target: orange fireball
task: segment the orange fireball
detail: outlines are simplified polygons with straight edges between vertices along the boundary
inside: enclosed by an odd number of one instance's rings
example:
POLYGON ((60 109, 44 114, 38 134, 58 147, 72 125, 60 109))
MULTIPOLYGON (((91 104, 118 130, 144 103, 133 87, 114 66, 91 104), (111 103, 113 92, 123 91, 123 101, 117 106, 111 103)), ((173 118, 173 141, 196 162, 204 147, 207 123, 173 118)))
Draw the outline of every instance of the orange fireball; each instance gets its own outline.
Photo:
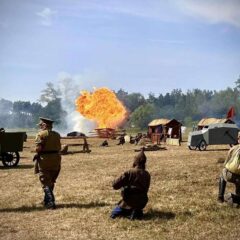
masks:
POLYGON ((88 119, 93 120, 97 122, 99 128, 115 128, 121 125, 126 119, 128 114, 126 109, 122 103, 118 99, 114 92, 106 88, 98 88, 93 93, 86 91, 82 91, 80 96, 76 100, 76 110, 81 113, 81 115, 88 119))

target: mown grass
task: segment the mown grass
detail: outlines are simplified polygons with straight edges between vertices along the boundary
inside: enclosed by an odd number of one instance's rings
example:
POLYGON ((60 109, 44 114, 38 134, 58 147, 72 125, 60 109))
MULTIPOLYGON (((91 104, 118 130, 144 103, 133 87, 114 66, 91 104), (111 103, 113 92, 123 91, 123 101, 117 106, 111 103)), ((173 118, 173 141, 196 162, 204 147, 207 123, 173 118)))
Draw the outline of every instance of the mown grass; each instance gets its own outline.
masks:
MULTIPOLYGON (((56 200, 58 208, 53 211, 44 209, 41 205, 43 194, 37 176, 33 174, 32 152, 34 148, 33 139, 29 139, 25 146, 24 150, 21 154, 22 158, 18 167, 11 169, 0 168, 0 239, 40 240, 53 239, 187 239, 239 239, 240 230, 238 226, 240 210, 226 205, 217 203, 218 177, 222 168, 222 163, 227 154, 228 146, 209 146, 206 152, 192 151, 188 150, 186 142, 179 146, 166 146, 167 150, 151 152, 146 152, 148 160, 147 167, 152 176, 152 180, 149 195, 149 202, 145 210, 145 215, 142 221, 131 221, 127 219, 117 219, 113 220, 109 218, 110 213, 115 204, 120 198, 119 192, 112 189, 111 184, 112 180, 132 165, 135 146, 128 144, 117 146, 115 140, 109 140, 109 147, 101 148, 100 143, 104 140, 98 139, 89 139, 92 151, 89 155, 81 153, 64 155, 62 161, 62 169, 55 190, 56 200)), ((70 147, 69 151, 77 151, 79 147, 70 147)), ((233 191, 233 186, 228 184, 227 191, 233 191)))

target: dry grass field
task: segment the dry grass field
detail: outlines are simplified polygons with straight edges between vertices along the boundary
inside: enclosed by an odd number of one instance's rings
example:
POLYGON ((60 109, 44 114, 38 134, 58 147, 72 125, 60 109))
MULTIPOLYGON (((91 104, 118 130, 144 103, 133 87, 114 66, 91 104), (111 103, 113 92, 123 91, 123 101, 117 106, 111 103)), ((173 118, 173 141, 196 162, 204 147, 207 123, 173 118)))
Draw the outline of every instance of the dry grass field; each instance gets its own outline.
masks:
MULTIPOLYGON (((180 146, 166 146, 167 150, 154 151, 146 153, 148 159, 147 166, 152 178, 149 194, 149 202, 144 211, 145 215, 143 220, 113 219, 109 218, 110 213, 115 204, 120 198, 120 193, 111 188, 111 181, 125 170, 132 166, 135 145, 126 144, 118 147, 113 139, 109 141, 110 147, 98 147, 103 140, 99 139, 89 139, 92 152, 88 154, 79 153, 64 155, 62 159, 62 170, 58 179, 55 191, 57 210, 45 210, 41 205, 43 194, 37 176, 33 174, 32 152, 34 148, 33 139, 29 139, 21 153, 21 159, 18 167, 11 169, 6 169, 0 165, 0 239, 13 240, 84 239, 100 239, 104 240, 111 239, 189 239, 240 239, 239 218, 240 210, 217 202, 218 182, 218 177, 222 168, 222 164, 227 154, 228 146, 209 146, 205 152, 187 150, 186 141, 180 146)), ((226 191, 233 191, 232 185, 228 183, 226 191)), ((78 150, 77 147, 70 147, 70 151, 78 150)))

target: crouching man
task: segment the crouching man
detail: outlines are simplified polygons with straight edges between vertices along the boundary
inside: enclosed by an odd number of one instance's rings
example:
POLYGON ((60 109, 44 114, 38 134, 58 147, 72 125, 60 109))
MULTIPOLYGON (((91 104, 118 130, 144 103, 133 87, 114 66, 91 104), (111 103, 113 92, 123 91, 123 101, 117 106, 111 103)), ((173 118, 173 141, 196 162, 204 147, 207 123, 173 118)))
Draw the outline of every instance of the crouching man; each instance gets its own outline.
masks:
POLYGON ((144 153, 144 148, 134 159, 133 166, 131 169, 125 172, 118 178, 114 181, 112 185, 115 190, 122 188, 121 194, 122 198, 115 208, 112 210, 111 218, 121 217, 127 217, 131 219, 131 220, 136 219, 141 219, 143 216, 143 209, 146 205, 148 201, 148 196, 147 194, 149 189, 150 183, 151 178, 149 172, 145 170, 146 161, 147 159, 144 153))
POLYGON ((240 205, 240 145, 238 144, 230 149, 228 155, 224 164, 224 168, 220 177, 219 183, 219 187, 218 200, 220 202, 224 202, 224 201, 233 206, 237 206, 240 205), (232 193, 225 194, 225 190, 227 182, 232 182, 235 186, 235 193, 236 194, 232 193))

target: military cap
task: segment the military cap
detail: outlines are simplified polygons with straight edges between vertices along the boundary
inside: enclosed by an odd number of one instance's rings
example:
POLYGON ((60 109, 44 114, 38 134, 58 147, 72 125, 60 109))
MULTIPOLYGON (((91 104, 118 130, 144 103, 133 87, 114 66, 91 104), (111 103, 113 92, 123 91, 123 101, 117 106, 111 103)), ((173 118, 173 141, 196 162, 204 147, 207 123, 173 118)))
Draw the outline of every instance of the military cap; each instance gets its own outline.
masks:
POLYGON ((38 124, 39 125, 43 123, 50 124, 52 124, 54 121, 50 119, 42 117, 39 117, 40 121, 38 124))

